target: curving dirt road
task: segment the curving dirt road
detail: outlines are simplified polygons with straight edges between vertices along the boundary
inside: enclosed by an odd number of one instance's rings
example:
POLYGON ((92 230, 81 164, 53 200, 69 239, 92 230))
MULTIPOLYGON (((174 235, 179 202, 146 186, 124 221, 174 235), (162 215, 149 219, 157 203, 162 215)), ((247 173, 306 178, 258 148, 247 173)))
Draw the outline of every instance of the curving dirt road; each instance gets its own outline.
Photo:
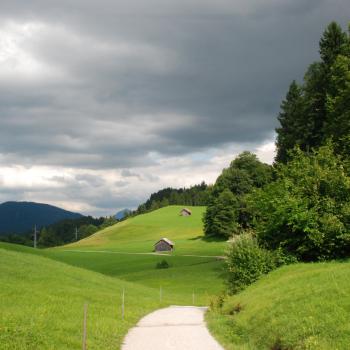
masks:
POLYGON ((181 306, 172 306, 170 307, 158 310, 146 316, 140 320, 136 327, 131 329, 125 338, 122 346, 122 350, 224 350, 210 334, 206 326, 204 319, 205 307, 181 306))

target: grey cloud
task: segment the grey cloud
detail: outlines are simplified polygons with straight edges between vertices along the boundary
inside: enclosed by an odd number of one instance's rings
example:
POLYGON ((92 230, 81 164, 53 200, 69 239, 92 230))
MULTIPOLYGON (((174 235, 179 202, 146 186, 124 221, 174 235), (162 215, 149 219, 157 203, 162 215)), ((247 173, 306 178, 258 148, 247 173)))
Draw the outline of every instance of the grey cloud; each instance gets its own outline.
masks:
POLYGON ((160 177, 156 175, 150 174, 145 174, 144 177, 144 179, 150 182, 154 182, 155 183, 159 181, 160 181, 160 177))
POLYGON ((126 177, 133 177, 140 178, 140 175, 134 172, 129 169, 123 169, 121 172, 121 176, 126 177))
POLYGON ((84 174, 79 174, 75 176, 75 179, 79 182, 81 182, 89 186, 96 187, 100 187, 104 185, 105 183, 105 181, 100 177, 94 175, 84 174))
MULTIPOLYGON (((1 61, 0 76, 0 165, 41 165, 76 168, 77 176, 73 179, 60 179, 70 194, 61 194, 65 198, 77 197, 84 201, 93 201, 95 196, 119 200, 100 179, 84 175, 84 169, 120 169, 123 177, 144 183, 161 181, 159 176, 148 177, 136 169, 152 165, 167 157, 184 156, 214 148, 220 149, 230 144, 255 146, 270 138, 275 126, 279 105, 292 79, 300 79, 308 64, 318 57, 318 40, 327 23, 335 19, 345 26, 350 18, 350 10, 347 0, 251 0, 182 0, 118 1, 63 0, 50 7, 45 0, 24 1, 12 0, 2 4, 0 16, 2 35, 13 34, 21 52, 13 60, 26 58, 23 65, 17 62, 18 73, 6 68, 9 61, 1 61), (21 32, 21 25, 33 24, 32 34, 27 37, 21 32), (28 59, 39 64, 28 65, 28 59), (84 198, 78 191, 85 191, 84 198)), ((122 178, 116 186, 127 189, 128 185, 122 178)), ((0 51, 10 52, 0 46, 0 51)))
POLYGON ((169 1, 153 1, 154 6, 144 6, 137 0, 127 4, 107 1, 100 3, 76 1, 74 5, 63 1, 57 6, 58 16, 43 2, 37 1, 28 5, 20 1, 5 5, 1 16, 14 22, 35 21, 45 26, 23 45, 36 58, 50 67, 58 68, 67 75, 57 81, 48 79, 43 81, 23 84, 21 79, 0 85, 2 103, 0 109, 0 152, 7 155, 11 163, 19 162, 92 168, 115 168, 143 166, 151 160, 147 156, 150 151, 165 155, 178 155, 230 143, 259 143, 269 135, 276 125, 276 116, 280 101, 292 79, 300 78, 308 63, 317 58, 317 42, 326 23, 335 18, 343 22, 350 12, 339 11, 346 5, 346 0, 328 1, 269 1, 263 4, 255 0, 249 6, 242 1, 220 1, 216 2, 182 1, 175 4, 169 1), (175 126, 169 122, 177 116, 189 122, 184 125, 175 126), (109 121, 109 125, 102 125, 100 121, 109 121), (146 121, 155 127, 148 129, 146 121), (113 133, 106 133, 110 127, 113 133))
POLYGON ((118 187, 124 187, 129 185, 130 183, 126 181, 118 180, 120 181, 116 181, 114 184, 118 187))

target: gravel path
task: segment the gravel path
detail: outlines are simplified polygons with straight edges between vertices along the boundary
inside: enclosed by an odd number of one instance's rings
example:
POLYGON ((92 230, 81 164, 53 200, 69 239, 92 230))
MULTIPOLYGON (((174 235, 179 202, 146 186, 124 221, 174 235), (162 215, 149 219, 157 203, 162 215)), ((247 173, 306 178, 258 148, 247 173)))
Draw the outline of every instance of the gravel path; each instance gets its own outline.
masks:
POLYGON ((127 335, 122 346, 122 350, 224 350, 210 334, 206 326, 204 319, 205 307, 179 306, 172 306, 170 307, 158 310, 148 315, 140 320, 136 327, 132 328, 127 335))

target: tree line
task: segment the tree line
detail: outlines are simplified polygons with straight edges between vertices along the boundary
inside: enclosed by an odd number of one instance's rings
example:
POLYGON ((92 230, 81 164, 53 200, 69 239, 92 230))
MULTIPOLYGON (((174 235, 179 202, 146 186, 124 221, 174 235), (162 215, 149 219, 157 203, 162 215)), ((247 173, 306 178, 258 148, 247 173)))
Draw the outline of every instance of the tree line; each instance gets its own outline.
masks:
POLYGON ((188 188, 182 188, 178 189, 172 188, 166 188, 159 191, 155 193, 151 194, 150 198, 145 202, 139 205, 136 211, 135 211, 130 215, 136 215, 141 214, 161 208, 170 205, 204 206, 208 203, 211 187, 204 182, 200 183, 202 184, 192 186, 188 188))
MULTIPOLYGON (((66 219, 53 224, 42 227, 37 231, 37 245, 39 248, 43 248, 64 245, 87 237, 98 231, 114 224, 119 221, 113 217, 103 217, 95 218, 91 216, 83 216, 76 219, 66 219)), ((29 246, 33 246, 34 229, 23 234, 11 234, 4 236, 0 236, 0 240, 6 242, 26 245, 29 246)))
POLYGON ((292 82, 285 98, 282 102, 278 119, 280 126, 276 129, 277 137, 276 144, 277 152, 274 164, 270 166, 260 162, 254 154, 247 152, 240 154, 218 178, 210 193, 207 210, 204 217, 204 228, 206 236, 217 236, 232 240, 228 254, 228 280, 229 290, 234 293, 256 280, 262 275, 283 264, 298 261, 317 261, 350 257, 350 34, 345 32, 337 23, 333 22, 326 28, 319 42, 320 61, 312 63, 307 70, 302 83, 292 82))

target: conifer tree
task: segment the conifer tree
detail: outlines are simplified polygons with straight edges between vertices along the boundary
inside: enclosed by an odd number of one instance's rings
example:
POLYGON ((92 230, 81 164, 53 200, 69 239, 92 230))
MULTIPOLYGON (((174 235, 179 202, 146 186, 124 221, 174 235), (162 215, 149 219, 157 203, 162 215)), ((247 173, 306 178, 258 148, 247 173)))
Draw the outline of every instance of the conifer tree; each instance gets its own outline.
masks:
POLYGON ((302 118, 303 114, 303 103, 302 90, 295 81, 293 81, 285 98, 281 105, 281 111, 278 117, 281 126, 276 129, 277 135, 277 143, 276 141, 277 150, 276 161, 285 163, 288 159, 288 151, 294 147, 297 143, 301 147, 305 146, 305 133, 307 126, 303 122, 302 118))
POLYGON ((320 54, 322 61, 327 67, 331 67, 335 61, 338 55, 341 55, 345 53, 348 40, 347 35, 342 29, 336 22, 331 22, 328 26, 324 32, 319 44, 320 50, 320 54))
POLYGON ((350 57, 344 56, 338 56, 331 70, 331 81, 330 79, 331 87, 330 92, 327 96, 327 109, 328 115, 325 127, 325 139, 330 136, 333 140, 336 152, 344 157, 349 157, 350 153, 350 57))
MULTIPOLYGON (((298 145, 302 151, 307 151, 322 146, 330 138, 335 139, 335 147, 338 152, 337 140, 344 140, 346 136, 337 135, 337 133, 344 123, 345 127, 348 116, 345 112, 348 99, 348 93, 344 83, 338 84, 341 77, 338 73, 345 70, 344 59, 340 65, 339 57, 349 57, 349 39, 347 35, 337 23, 333 22, 329 24, 324 32, 319 44, 319 49, 321 60, 310 65, 304 77, 304 84, 299 88, 294 81, 291 85, 286 98, 281 105, 281 111, 278 118, 280 122, 281 126, 276 129, 277 135, 277 152, 276 161, 285 163, 288 159, 288 152, 298 145), (340 101, 339 96, 343 96, 340 101), (343 115, 340 110, 344 111, 343 115)), ((348 133, 346 127, 343 132, 348 133)))

